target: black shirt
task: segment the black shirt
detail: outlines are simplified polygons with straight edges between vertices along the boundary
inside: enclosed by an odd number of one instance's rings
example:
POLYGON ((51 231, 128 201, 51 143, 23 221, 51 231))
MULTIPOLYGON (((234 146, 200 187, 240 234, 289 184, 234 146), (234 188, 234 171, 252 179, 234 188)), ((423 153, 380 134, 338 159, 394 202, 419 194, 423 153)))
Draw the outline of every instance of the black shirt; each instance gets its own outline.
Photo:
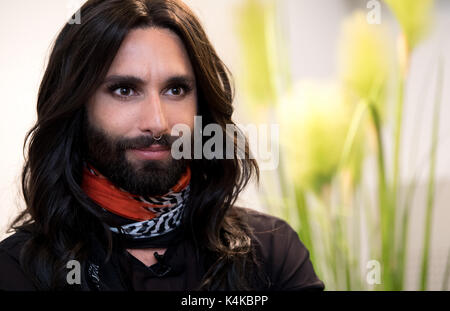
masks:
MULTIPOLYGON (((148 267, 125 250, 119 251, 108 264, 103 264, 93 261, 83 267, 82 290, 122 290, 153 291, 158 290, 173 291, 195 290, 199 285, 206 271, 206 259, 202 255, 198 258, 191 243, 187 240, 182 239, 179 243, 169 245, 164 255, 157 257, 158 263, 148 267)), ((252 241, 255 245, 264 270, 271 282, 270 290, 324 290, 324 284, 316 275, 309 257, 309 253, 291 226, 279 218, 249 209, 241 209, 247 215, 248 223, 253 231, 252 241)), ((22 270, 19 263, 20 250, 29 237, 29 233, 20 231, 0 242, 0 290, 37 290, 22 270)))

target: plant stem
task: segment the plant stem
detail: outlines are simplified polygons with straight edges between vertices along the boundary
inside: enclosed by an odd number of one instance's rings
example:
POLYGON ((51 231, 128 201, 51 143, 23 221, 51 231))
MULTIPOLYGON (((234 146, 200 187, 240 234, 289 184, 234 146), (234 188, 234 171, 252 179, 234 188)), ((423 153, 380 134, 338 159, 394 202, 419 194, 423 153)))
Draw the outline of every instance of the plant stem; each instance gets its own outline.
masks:
POLYGON ((432 139, 430 168, 428 184, 427 202, 427 206, 425 220, 425 228, 423 246, 422 269, 421 273, 420 288, 423 292, 427 287, 428 265, 431 240, 431 228, 435 194, 435 179, 437 156, 438 137, 439 131, 440 111, 442 96, 443 83, 442 60, 438 67, 437 94, 434 108, 433 125, 432 139))
POLYGON ((404 91, 405 82, 402 77, 399 82, 398 91, 398 95, 396 108, 396 112, 394 140, 394 155, 393 178, 393 202, 396 203, 396 197, 398 186, 399 173, 400 169, 399 168, 400 146, 401 140, 401 134, 403 115, 404 91))
POLYGON ((370 113, 375 130, 377 142, 378 184, 379 205, 381 229, 381 241, 382 245, 381 254, 383 265, 382 273, 385 289, 389 290, 392 284, 391 280, 390 255, 390 246, 392 237, 390 233, 392 228, 390 226, 391 224, 390 219, 387 183, 386 178, 384 156, 384 152, 381 129, 381 123, 377 109, 373 102, 368 102, 370 113))
POLYGON ((360 128, 362 121, 367 109, 367 104, 365 100, 361 100, 357 105, 352 117, 351 121, 346 137, 343 149, 337 169, 338 171, 346 164, 351 153, 352 148, 357 134, 360 128))
POLYGON ((442 291, 448 291, 450 275, 450 249, 447 256, 447 258, 446 269, 445 269, 442 286, 442 291))
MULTIPOLYGON (((406 261, 408 249, 409 231, 409 221, 411 209, 411 205, 413 201, 417 186, 417 170, 413 176, 406 192, 405 198, 401 212, 402 213, 400 226, 400 235, 399 244, 395 247, 398 251, 397 256, 398 260, 398 264, 397 268, 398 274, 396 279, 397 283, 396 287, 400 289, 404 289, 404 285, 406 266, 406 261)), ((423 122, 419 123, 422 116, 427 105, 420 105, 420 110, 416 111, 414 124, 421 124, 421 126, 415 126, 413 137, 418 137, 419 133, 423 130, 423 122)), ((419 102, 425 102, 426 87, 427 85, 428 77, 432 75, 433 71, 433 67, 431 65, 428 72, 424 77, 420 94, 422 95, 418 99, 419 102)), ((415 144, 413 150, 410 150, 410 163, 414 163, 414 159, 417 159, 418 149, 419 144, 415 144)))
POLYGON ((409 221, 410 211, 410 206, 416 187, 415 179, 410 185, 406 196, 406 200, 405 205, 403 209, 401 224, 400 242, 398 246, 397 259, 398 259, 396 268, 398 273, 396 279, 395 288, 399 290, 403 290, 404 286, 404 278, 406 266, 406 256, 408 248, 409 221))
POLYGON ((298 233, 302 241, 310 252, 310 257, 312 262, 314 263, 315 255, 314 246, 312 242, 312 235, 309 218, 309 214, 308 207, 306 201, 304 192, 301 190, 296 190, 296 201, 299 215, 300 225, 298 229, 298 233))

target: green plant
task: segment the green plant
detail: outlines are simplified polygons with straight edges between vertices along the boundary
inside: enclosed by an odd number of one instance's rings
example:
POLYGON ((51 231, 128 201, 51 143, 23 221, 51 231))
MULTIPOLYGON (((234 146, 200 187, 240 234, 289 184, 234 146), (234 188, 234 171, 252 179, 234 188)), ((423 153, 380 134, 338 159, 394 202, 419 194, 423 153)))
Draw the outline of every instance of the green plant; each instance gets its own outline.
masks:
MULTIPOLYGON (((280 166, 275 174, 267 175, 263 185, 268 189, 280 188, 279 195, 270 194, 267 189, 263 197, 267 206, 277 208, 270 211, 283 217, 297 229, 300 237, 309 250, 318 275, 323 279, 328 289, 345 290, 373 289, 378 290, 405 290, 405 280, 411 199, 416 189, 416 180, 412 179, 405 194, 400 191, 399 182, 405 87, 408 80, 410 59, 416 46, 425 38, 431 22, 433 0, 385 0, 399 22, 402 31, 397 43, 397 54, 388 29, 382 25, 368 25, 363 12, 357 11, 344 21, 340 39, 338 78, 331 82, 299 81, 292 83, 286 63, 285 44, 275 44, 274 37, 277 6, 271 1, 247 0, 237 10, 241 19, 241 28, 237 28, 242 43, 244 59, 251 60, 260 50, 264 52, 245 66, 247 82, 242 84, 247 100, 252 99, 251 111, 268 111, 272 119, 281 123, 280 166), (377 259, 382 266, 381 284, 368 284, 365 279, 367 271, 366 264, 369 259, 377 259), (393 155, 386 154, 387 134, 393 142, 393 155), (393 132, 386 131, 386 123, 393 119, 393 132), (367 167, 363 163, 374 160, 376 170, 367 167), (390 115, 388 104, 394 102, 394 116, 390 115), (375 179, 373 188, 366 185, 367 178, 375 179), (280 81, 287 81, 283 89, 280 85, 280 81)), ((427 199, 424 218, 423 253, 419 288, 426 291, 431 240, 431 229, 435 192, 435 174, 443 75, 440 68, 435 99, 427 199)), ((449 282, 447 276, 442 283, 444 289, 449 282)), ((450 270, 450 253, 446 273, 450 270)))

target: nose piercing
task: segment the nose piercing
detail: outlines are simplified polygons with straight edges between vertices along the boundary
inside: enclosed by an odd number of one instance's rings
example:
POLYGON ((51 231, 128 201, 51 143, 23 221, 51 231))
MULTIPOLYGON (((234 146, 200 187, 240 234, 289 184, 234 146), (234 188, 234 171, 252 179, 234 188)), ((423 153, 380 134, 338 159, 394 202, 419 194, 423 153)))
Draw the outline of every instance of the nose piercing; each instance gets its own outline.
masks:
POLYGON ((156 137, 154 137, 154 140, 157 141, 161 140, 162 136, 161 134, 160 136, 156 137))

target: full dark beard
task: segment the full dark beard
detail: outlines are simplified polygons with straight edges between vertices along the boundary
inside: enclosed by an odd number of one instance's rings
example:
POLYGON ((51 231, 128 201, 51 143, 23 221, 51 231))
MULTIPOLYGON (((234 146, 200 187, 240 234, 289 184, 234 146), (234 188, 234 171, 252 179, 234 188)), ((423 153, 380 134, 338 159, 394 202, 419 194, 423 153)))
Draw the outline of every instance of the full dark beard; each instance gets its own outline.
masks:
MULTIPOLYGON (((152 136, 141 136, 134 138, 113 138, 105 132, 91 124, 86 117, 86 119, 83 133, 84 137, 85 146, 84 155, 86 160, 115 185, 135 195, 144 196, 153 196, 166 194, 178 181, 187 168, 187 160, 183 159, 179 160, 174 160, 171 155, 165 160, 142 160, 137 163, 132 163, 127 159, 126 154, 127 150, 134 149, 143 149, 148 147, 155 143, 155 141, 152 136)), ((170 148, 175 138, 168 135, 163 135, 161 139, 157 143, 170 148)))

